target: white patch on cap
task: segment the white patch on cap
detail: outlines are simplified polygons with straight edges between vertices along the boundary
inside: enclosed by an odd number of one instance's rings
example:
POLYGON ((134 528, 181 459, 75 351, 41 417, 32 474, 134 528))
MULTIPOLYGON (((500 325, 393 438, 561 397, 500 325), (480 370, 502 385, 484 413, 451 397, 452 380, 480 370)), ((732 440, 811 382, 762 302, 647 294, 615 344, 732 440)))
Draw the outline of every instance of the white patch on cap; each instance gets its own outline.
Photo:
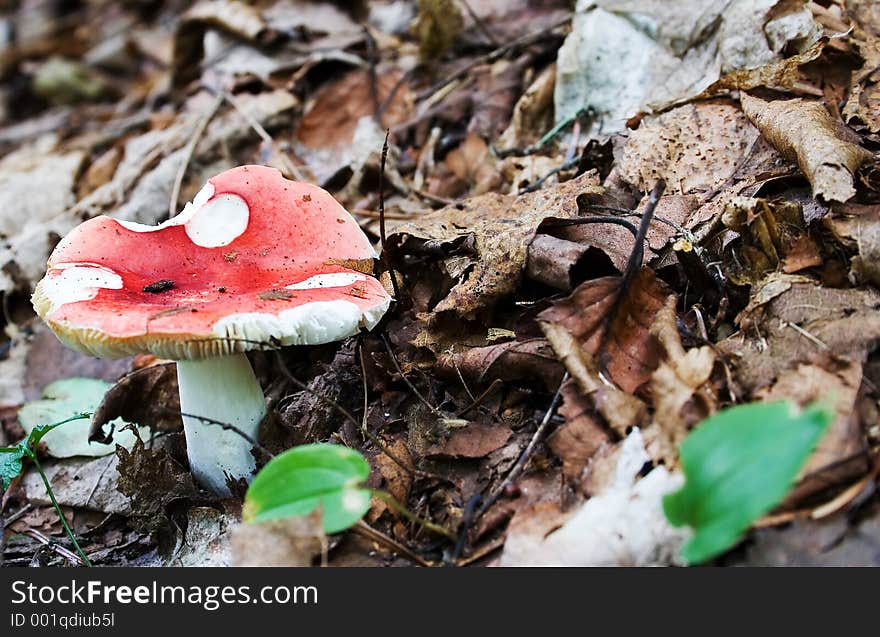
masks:
POLYGON ((333 342, 357 333, 364 314, 358 306, 351 301, 341 300, 313 302, 283 311, 277 315, 266 313, 241 313, 228 316, 216 322, 213 327, 213 333, 220 337, 236 338, 252 341, 269 342, 272 338, 276 339, 283 345, 312 345, 333 342))
POLYGON ((246 231, 249 221, 249 207, 242 197, 232 194, 222 194, 214 197, 215 187, 209 182, 199 192, 189 204, 176 216, 156 226, 148 225, 129 221, 117 220, 123 227, 136 232, 153 232, 169 227, 183 225, 188 236, 192 242, 201 247, 210 248, 225 246, 229 244, 246 231))
POLYGON ((197 245, 208 248, 225 246, 229 244, 246 231, 249 221, 249 208, 244 199, 237 195, 231 194, 223 194, 213 198, 196 210, 185 224, 185 230, 190 239, 197 245))
POLYGON ((54 311, 65 304, 92 299, 98 294, 99 289, 121 289, 123 285, 122 278, 114 271, 101 265, 90 263, 78 262, 58 264, 50 269, 41 284, 43 292, 51 304, 50 312, 54 311))
POLYGON ((338 272, 315 275, 297 283, 285 286, 285 289, 296 290, 302 290, 320 288, 344 287, 359 281, 363 281, 367 278, 365 275, 351 272, 338 272))

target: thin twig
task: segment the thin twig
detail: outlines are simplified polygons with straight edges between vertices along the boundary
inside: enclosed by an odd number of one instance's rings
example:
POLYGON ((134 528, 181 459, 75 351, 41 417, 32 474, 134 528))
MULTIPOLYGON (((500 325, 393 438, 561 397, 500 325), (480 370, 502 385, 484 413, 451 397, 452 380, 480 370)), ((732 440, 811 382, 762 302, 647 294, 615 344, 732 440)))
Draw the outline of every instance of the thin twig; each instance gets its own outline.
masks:
POLYGON ((177 215, 180 192, 185 174, 192 157, 197 146, 208 125, 224 100, 224 94, 220 93, 215 96, 215 99, 208 111, 201 117, 184 151, 184 156, 176 175, 169 204, 168 215, 169 219, 177 215))
POLYGON ((475 397, 471 395, 472 401, 469 405, 455 414, 455 418, 460 418, 481 404, 486 398, 492 394, 503 385, 503 380, 496 378, 487 389, 482 392, 479 396, 475 397))
POLYGON ((388 146, 390 130, 386 128, 386 132, 382 148, 380 160, 379 187, 379 215, 380 237, 382 256, 382 261, 390 277, 395 300, 400 298, 396 278, 396 273, 390 262, 386 245, 385 203, 384 200, 384 179, 388 150, 388 146))
POLYGON ((404 545, 378 530, 359 520, 351 530, 356 533, 368 539, 384 545, 388 548, 398 553, 405 558, 420 566, 427 567, 431 567, 435 564, 425 559, 404 545))
POLYGON ((476 13, 467 0, 460 0, 461 4, 463 5, 478 29, 487 39, 492 46, 498 47, 499 43, 483 20, 476 13))

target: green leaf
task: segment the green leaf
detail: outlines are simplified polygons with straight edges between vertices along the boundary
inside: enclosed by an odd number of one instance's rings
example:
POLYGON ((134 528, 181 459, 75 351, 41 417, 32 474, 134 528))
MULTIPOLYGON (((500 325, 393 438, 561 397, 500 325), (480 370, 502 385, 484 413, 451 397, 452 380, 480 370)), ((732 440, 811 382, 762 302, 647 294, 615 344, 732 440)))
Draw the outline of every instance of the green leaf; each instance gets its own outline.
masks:
MULTIPOLYGON (((51 383, 45 387, 42 394, 44 399, 30 402, 23 405, 18 414, 19 421, 26 432, 30 434, 43 423, 54 422, 80 414, 94 412, 102 400, 110 384, 102 380, 90 378, 68 378, 51 383)), ((114 452, 116 446, 87 442, 91 423, 89 416, 74 420, 62 429, 46 437, 46 450, 52 457, 61 458, 79 456, 103 456, 114 452)), ((129 449, 133 444, 135 439, 133 432, 120 430, 125 421, 119 420, 112 423, 117 427, 113 440, 129 449)), ((45 431, 40 437, 49 433, 45 431)), ((39 439, 32 443, 38 444, 39 439)))
POLYGON ((324 531, 329 534, 341 531, 353 525, 366 513, 370 506, 371 491, 360 486, 370 473, 369 463, 357 452, 344 446, 328 444, 310 444, 293 448, 275 457, 258 473, 246 494, 243 512, 243 520, 254 523, 306 515, 321 505, 324 531))
POLYGON ((683 556, 690 563, 703 562, 725 551, 739 539, 753 521, 769 511, 783 499, 809 456, 835 416, 828 406, 816 403, 801 411, 792 403, 785 401, 772 403, 754 403, 726 409, 703 421, 680 446, 680 453, 686 481, 682 489, 665 497, 663 504, 667 519, 675 526, 691 525, 695 534, 683 549, 683 556))
POLYGON ((20 474, 22 469, 22 461, 24 454, 23 450, 18 446, 14 447, 8 447, 0 448, 0 491, 5 491, 9 486, 12 480, 20 474))

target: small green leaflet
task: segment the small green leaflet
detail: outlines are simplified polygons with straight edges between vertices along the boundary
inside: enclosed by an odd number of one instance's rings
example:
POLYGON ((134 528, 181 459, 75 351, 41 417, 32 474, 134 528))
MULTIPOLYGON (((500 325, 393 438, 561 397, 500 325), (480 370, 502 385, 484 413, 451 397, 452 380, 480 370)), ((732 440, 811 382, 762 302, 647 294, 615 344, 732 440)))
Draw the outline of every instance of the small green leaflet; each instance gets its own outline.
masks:
POLYGON ((809 456, 835 416, 827 405, 816 403, 801 411, 790 401, 769 403, 754 403, 726 409, 703 421, 680 446, 680 454, 686 482, 682 489, 665 497, 663 504, 667 519, 675 526, 691 525, 695 533, 683 550, 683 556, 689 563, 700 563, 718 555, 736 543, 752 522, 769 511, 783 499, 809 456))
POLYGON ((13 479, 21 473, 23 457, 31 457, 33 451, 45 435, 57 427, 72 421, 90 417, 89 413, 77 413, 71 417, 49 425, 40 425, 33 428, 27 437, 13 447, 0 447, 0 490, 5 491, 13 479))
POLYGON ((22 464, 23 452, 17 447, 6 447, 0 448, 0 491, 5 491, 13 479, 19 475, 22 469, 22 464))
POLYGON ((344 446, 329 444, 309 444, 290 449, 272 459, 257 475, 247 491, 243 511, 243 521, 254 523, 308 514, 321 505, 324 531, 329 534, 339 532, 355 524, 370 509, 371 491, 360 486, 367 478, 370 472, 369 463, 357 452, 344 446))

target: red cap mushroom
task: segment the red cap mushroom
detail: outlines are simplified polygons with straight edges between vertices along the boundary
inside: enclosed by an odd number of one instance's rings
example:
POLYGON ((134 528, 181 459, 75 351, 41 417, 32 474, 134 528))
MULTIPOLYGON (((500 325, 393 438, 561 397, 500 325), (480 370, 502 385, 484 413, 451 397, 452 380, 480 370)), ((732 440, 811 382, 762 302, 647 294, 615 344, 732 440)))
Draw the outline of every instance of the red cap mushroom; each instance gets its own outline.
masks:
MULTIPOLYGON (((215 176, 177 216, 155 227, 100 216, 79 225, 61 241, 49 258, 47 274, 35 289, 32 300, 36 310, 64 344, 89 354, 110 358, 145 352, 177 360, 182 412, 232 424, 254 438, 265 411, 264 395, 243 352, 271 345, 316 344, 332 342, 373 327, 386 311, 392 299, 371 274, 375 251, 353 218, 329 193, 313 185, 285 180, 278 170, 260 166, 241 166, 215 176)), ((219 494, 227 492, 227 478, 249 477, 255 467, 249 444, 235 433, 193 418, 184 417, 189 459, 194 476, 219 494)))

